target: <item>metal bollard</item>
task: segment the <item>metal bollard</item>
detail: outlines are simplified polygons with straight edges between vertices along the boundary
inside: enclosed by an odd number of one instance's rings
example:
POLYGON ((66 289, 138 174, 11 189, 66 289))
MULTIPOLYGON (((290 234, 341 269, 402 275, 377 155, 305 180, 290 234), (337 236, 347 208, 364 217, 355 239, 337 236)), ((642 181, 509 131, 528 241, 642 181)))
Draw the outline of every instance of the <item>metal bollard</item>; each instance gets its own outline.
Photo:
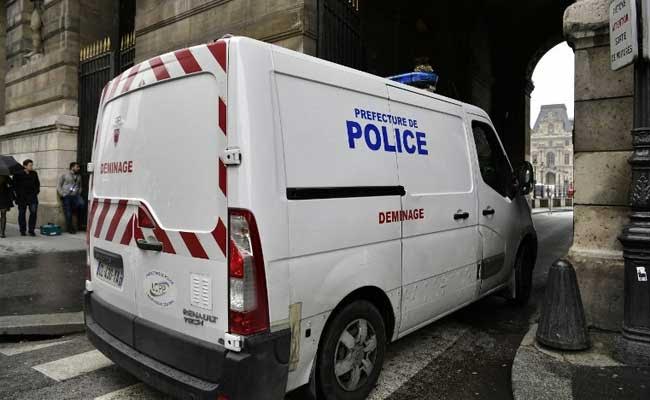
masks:
POLYGON ((544 301, 542 305, 541 317, 537 329, 536 338, 539 343, 548 347, 563 350, 587 350, 591 345, 586 325, 585 315, 575 272, 571 263, 565 260, 558 260, 552 266, 549 271, 544 301))

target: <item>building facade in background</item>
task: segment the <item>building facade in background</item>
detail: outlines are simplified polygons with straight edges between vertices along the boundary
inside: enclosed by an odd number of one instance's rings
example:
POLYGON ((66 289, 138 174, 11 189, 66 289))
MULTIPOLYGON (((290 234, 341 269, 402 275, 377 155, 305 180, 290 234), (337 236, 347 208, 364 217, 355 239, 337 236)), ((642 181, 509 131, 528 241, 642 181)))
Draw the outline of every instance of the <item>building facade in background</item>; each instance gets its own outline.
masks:
POLYGON ((542 105, 539 115, 531 132, 530 145, 530 158, 534 167, 538 192, 543 196, 550 194, 556 197, 565 197, 573 185, 573 140, 572 136, 573 126, 573 121, 568 118, 566 105, 562 104, 542 105))

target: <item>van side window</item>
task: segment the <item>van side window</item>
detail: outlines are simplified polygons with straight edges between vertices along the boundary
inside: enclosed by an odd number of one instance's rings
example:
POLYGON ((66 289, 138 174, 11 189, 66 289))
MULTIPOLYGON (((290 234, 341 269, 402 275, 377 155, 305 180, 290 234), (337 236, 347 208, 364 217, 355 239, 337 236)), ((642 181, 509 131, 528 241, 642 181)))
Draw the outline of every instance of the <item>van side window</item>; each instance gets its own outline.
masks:
POLYGON ((474 139, 476 145, 477 153, 481 175, 485 183, 503 196, 511 196, 509 188, 512 181, 512 172, 494 131, 489 125, 476 121, 472 121, 472 127, 474 139))

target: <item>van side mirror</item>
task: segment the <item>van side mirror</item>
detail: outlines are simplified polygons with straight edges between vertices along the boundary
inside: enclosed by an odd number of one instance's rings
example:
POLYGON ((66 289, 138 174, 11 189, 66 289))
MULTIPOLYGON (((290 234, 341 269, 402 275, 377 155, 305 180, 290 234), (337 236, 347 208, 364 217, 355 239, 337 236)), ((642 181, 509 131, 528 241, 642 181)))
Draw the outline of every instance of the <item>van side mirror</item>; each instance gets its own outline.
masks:
POLYGON ((528 195, 532 190, 534 182, 534 172, 532 164, 528 161, 524 161, 520 167, 517 175, 519 184, 519 190, 522 195, 528 195))

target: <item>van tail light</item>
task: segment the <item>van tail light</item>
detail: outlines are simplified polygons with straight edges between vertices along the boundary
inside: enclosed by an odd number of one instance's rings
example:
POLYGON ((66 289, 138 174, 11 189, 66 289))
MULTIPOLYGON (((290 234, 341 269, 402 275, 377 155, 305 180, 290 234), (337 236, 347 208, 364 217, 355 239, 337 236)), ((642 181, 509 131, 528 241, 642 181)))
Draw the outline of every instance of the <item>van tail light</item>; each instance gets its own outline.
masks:
POLYGON ((259 234, 254 217, 250 211, 237 209, 229 209, 229 253, 228 257, 229 277, 229 330, 231 334, 249 335, 268 330, 269 326, 268 300, 264 265, 259 234))
POLYGON ((139 207, 138 210, 138 226, 142 228, 146 228, 153 229, 155 228, 155 223, 154 225, 153 219, 149 214, 143 207, 139 207))

